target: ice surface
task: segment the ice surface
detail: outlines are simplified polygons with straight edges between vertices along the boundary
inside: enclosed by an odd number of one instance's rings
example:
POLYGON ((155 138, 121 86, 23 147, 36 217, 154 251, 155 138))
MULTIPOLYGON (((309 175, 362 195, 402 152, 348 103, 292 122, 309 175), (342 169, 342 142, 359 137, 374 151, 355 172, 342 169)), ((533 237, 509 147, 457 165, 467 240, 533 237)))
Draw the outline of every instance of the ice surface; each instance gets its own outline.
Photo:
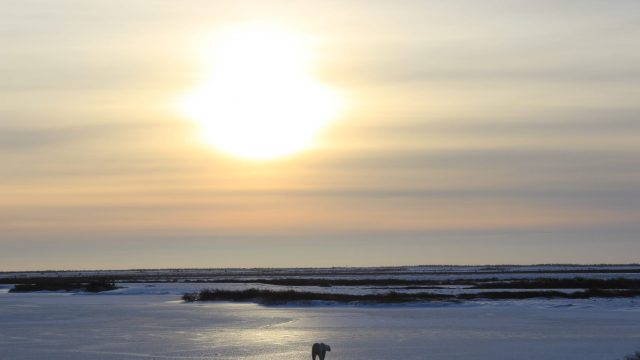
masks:
POLYGON ((640 299, 550 300, 502 301, 400 306, 286 306, 268 307, 251 304, 207 303, 183 303, 177 299, 186 290, 202 288, 204 284, 128 284, 129 288, 101 294, 47 293, 14 294, 0 291, 0 359, 93 359, 97 360, 138 359, 309 359, 311 343, 322 341, 332 346, 326 360, 339 359, 363 360, 380 359, 536 359, 591 360, 618 359, 640 347, 640 299))

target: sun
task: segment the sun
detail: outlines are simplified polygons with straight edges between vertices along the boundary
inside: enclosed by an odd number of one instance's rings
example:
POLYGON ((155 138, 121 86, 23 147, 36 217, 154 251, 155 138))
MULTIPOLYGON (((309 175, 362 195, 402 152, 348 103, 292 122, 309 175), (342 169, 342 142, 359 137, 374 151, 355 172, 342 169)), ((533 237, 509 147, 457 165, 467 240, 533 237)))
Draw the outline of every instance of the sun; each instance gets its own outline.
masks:
POLYGON ((271 26, 241 26, 220 31, 208 45, 208 61, 211 70, 205 81, 181 101, 182 112, 198 124, 205 142, 226 153, 248 159, 266 160, 284 157, 313 146, 317 134, 337 117, 342 105, 342 99, 337 91, 315 79, 313 75, 314 55, 312 44, 307 38, 289 30, 271 26))

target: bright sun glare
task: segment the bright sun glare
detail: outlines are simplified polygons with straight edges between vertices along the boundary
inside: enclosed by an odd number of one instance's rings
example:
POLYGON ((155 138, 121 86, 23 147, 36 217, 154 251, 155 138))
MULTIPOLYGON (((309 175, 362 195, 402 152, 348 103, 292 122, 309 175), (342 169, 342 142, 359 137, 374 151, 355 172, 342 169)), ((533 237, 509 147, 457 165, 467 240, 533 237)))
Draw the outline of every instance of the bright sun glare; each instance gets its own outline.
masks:
POLYGON ((240 157, 262 160, 279 158, 299 151, 311 146, 317 134, 331 121, 337 117, 341 103, 340 98, 335 91, 314 79, 312 72, 313 56, 311 45, 303 36, 275 27, 252 27, 246 26, 221 32, 211 41, 208 59, 212 72, 203 85, 196 89, 183 100, 181 106, 184 113, 199 124, 205 141, 221 151, 240 157))

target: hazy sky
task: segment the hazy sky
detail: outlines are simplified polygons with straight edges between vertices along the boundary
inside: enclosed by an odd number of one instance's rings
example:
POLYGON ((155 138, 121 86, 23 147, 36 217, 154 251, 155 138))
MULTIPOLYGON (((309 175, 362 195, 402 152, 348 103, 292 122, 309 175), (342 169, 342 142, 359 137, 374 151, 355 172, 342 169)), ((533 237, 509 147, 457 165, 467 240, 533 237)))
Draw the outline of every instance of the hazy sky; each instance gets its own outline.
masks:
POLYGON ((625 1, 164 1, 4 0, 0 6, 0 270, 93 268, 365 265, 587 262, 640 262, 640 1, 625 1), (235 158, 201 142, 195 122, 176 110, 175 101, 202 82, 206 67, 197 45, 223 27, 260 22, 281 25, 312 38, 317 45, 314 77, 345 95, 345 109, 309 149, 286 158, 259 162, 235 158))

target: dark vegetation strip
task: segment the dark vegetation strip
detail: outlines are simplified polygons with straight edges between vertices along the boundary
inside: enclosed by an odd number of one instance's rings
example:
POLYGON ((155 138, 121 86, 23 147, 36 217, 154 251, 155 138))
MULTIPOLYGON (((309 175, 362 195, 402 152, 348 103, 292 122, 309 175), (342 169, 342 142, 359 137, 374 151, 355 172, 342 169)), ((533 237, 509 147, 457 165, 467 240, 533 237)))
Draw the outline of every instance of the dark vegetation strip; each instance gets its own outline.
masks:
POLYGON ((98 292, 113 290, 118 288, 113 280, 105 280, 103 279, 78 282, 54 279, 50 281, 27 284, 16 284, 13 289, 10 289, 9 292, 24 292, 47 291, 75 291, 98 292))
POLYGON ((128 277, 112 276, 53 276, 47 277, 40 276, 36 277, 26 277, 6 278, 0 279, 0 284, 62 284, 66 283, 71 284, 78 284, 92 282, 109 282, 126 281, 128 277))
POLYGON ((608 289, 640 289, 640 279, 628 279, 624 278, 608 279, 592 279, 576 277, 568 279, 541 278, 533 279, 501 279, 497 278, 479 279, 459 279, 437 280, 413 279, 304 279, 297 278, 255 279, 220 279, 208 281, 214 283, 248 283, 287 286, 318 286, 322 287, 341 286, 404 286, 404 289, 420 289, 437 288, 443 286, 469 286, 479 289, 587 289, 591 288, 608 289))
MULTIPOLYGON (((226 278, 228 279, 213 279, 209 281, 202 281, 198 280, 185 282, 200 282, 223 283, 240 283, 245 284, 249 283, 270 285, 293 286, 318 286, 322 287, 341 286, 391 286, 396 285, 400 286, 407 285, 433 286, 446 285, 466 285, 473 284, 481 280, 452 279, 448 280, 412 279, 395 279, 391 278, 383 279, 338 279, 316 278, 260 278, 238 279, 226 278)), ((498 277, 485 280, 488 281, 499 281, 498 277)))
POLYGON ((566 279, 548 278, 541 278, 537 279, 523 279, 503 281, 493 282, 484 282, 473 286, 479 289, 503 289, 507 288, 512 289, 572 289, 576 288, 591 289, 640 289, 640 279, 628 279, 624 278, 608 279, 599 279, 577 278, 566 279))
POLYGON ((185 302, 209 301, 253 302, 263 304, 285 304, 291 302, 301 302, 322 301, 340 303, 351 303, 374 304, 420 302, 435 301, 455 301, 484 299, 497 300, 548 298, 585 299, 599 297, 605 298, 628 297, 640 296, 640 290, 612 290, 592 289, 570 293, 565 293, 557 291, 532 291, 510 292, 487 292, 472 294, 461 294, 455 295, 445 294, 421 293, 410 294, 406 293, 390 292, 382 294, 371 294, 361 295, 301 292, 292 290, 286 291, 279 291, 251 289, 236 291, 215 289, 206 289, 199 292, 184 294, 182 298, 185 302))
POLYGON ((251 302, 271 304, 294 302, 324 301, 342 303, 358 302, 365 303, 398 303, 429 300, 434 301, 452 300, 452 295, 429 294, 427 293, 411 295, 402 293, 390 292, 383 294, 372 294, 362 295, 340 294, 325 293, 303 292, 291 290, 285 291, 278 291, 254 289, 241 290, 237 291, 213 289, 213 290, 206 289, 199 292, 184 294, 182 298, 186 302, 201 301, 221 301, 244 302, 251 302))

